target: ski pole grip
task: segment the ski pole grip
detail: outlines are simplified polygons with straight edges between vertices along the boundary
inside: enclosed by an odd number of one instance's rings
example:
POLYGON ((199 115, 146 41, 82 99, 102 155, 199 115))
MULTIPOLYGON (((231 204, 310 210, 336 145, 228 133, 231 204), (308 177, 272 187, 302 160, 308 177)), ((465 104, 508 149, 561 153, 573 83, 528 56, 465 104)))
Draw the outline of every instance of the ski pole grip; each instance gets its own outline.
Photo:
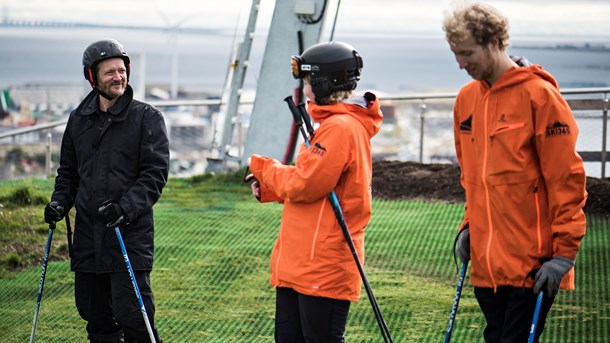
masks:
POLYGON ((302 126, 303 123, 300 115, 293 100, 292 96, 289 96, 284 99, 288 105, 289 108, 292 114, 294 119, 297 126, 298 127, 302 126))
POLYGON ((308 134, 313 137, 314 131, 309 114, 308 114, 304 103, 299 103, 301 104, 297 105, 298 109, 307 129, 308 134))

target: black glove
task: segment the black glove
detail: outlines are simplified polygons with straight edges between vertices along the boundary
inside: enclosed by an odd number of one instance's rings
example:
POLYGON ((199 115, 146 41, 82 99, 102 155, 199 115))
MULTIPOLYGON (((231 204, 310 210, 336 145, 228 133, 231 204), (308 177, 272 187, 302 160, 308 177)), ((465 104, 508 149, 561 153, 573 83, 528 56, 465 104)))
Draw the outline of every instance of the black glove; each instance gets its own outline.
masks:
POLYGON ((45 222, 49 224, 53 224, 58 222, 61 221, 64 216, 64 207, 61 205, 56 201, 51 201, 50 203, 45 206, 44 212, 44 216, 45 222))
POLYGON ((574 265, 575 261, 564 257, 555 257, 550 260, 543 263, 539 270, 535 273, 535 283, 533 291, 536 295, 541 290, 545 291, 547 296, 555 295, 558 292, 561 281, 563 277, 574 265))
POLYGON ((458 238, 458 245, 457 249, 458 255, 460 259, 463 263, 467 263, 470 259, 470 247, 469 232, 469 228, 465 228, 459 233, 458 238))
POLYGON ((124 222, 124 212, 122 208, 121 208, 119 204, 110 200, 103 203, 98 209, 98 213, 102 219, 106 222, 106 227, 110 227, 114 228, 114 227, 118 226, 124 222))

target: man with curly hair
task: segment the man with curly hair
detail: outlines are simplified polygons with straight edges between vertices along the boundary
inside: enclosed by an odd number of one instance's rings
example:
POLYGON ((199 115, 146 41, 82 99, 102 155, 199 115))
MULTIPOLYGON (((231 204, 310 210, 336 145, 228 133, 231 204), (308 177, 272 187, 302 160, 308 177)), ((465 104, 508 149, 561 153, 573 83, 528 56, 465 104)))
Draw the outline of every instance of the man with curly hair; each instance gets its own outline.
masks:
POLYGON ((446 38, 460 68, 465 70, 474 79, 460 90, 454 106, 454 130, 456 151, 461 170, 461 182, 466 194, 465 214, 458 235, 458 254, 464 263, 471 261, 470 275, 475 295, 487 323, 483 334, 486 342, 527 342, 538 293, 543 291, 544 295, 535 335, 536 343, 544 328, 545 320, 559 289, 574 289, 574 265, 581 241, 585 234, 586 220, 582 209, 587 197, 585 186, 586 178, 582 160, 575 150, 578 131, 572 112, 560 93, 557 81, 539 65, 519 66, 508 54, 508 19, 494 7, 479 2, 456 8, 446 13, 443 23, 446 38))

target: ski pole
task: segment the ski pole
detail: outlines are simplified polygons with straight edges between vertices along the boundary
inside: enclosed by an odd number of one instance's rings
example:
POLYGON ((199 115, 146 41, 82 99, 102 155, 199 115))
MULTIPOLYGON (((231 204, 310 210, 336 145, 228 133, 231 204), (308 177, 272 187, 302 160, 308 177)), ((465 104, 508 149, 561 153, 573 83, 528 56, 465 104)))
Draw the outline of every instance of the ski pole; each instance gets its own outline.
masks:
POLYGON ((140 308, 150 339, 152 343, 156 343, 156 342, 149 319, 142 299, 136 279, 124 244, 118 225, 115 229, 116 234, 128 271, 140 308))
POLYGON ((289 96, 284 99, 287 103, 290 110, 293 116, 295 123, 296 126, 300 131, 304 139, 306 146, 309 147, 310 145, 309 139, 303 127, 303 121, 302 116, 296 107, 296 106, 293 100, 292 96, 289 96))
MULTIPOLYGON (((382 334, 384 342, 393 342, 391 335, 383 317, 364 270, 345 220, 341 207, 335 192, 333 191, 328 195, 334 212, 353 256, 362 280, 374 313, 382 334)), ((310 145, 309 139, 303 128, 303 119, 306 112, 304 108, 299 111, 296 106, 291 96, 285 97, 285 99, 297 125, 301 132, 305 141, 306 146, 309 147, 310 145)), ((313 129, 309 120, 309 116, 307 115, 305 122, 308 123, 307 127, 310 132, 311 136, 313 136, 313 129)))
POLYGON ((304 103, 300 103, 297 107, 304 123, 306 127, 309 134, 310 139, 313 139, 314 135, 314 129, 311 122, 311 119, 307 112, 305 108, 305 104, 304 103))
POLYGON ((543 291, 540 291, 537 296, 537 299, 534 313, 530 330, 528 341, 528 343, 533 343, 535 339, 536 334, 536 328, 538 323, 538 319, 540 311, 543 298, 543 291))
POLYGON ((30 339, 30 343, 34 343, 34 338, 37 325, 38 317, 42 298, 45 278, 52 239, 53 233, 56 227, 56 223, 49 223, 49 231, 43 261, 41 276, 38 290, 36 306, 33 320, 31 334, 30 339))
POLYGON ((445 338, 444 343, 449 343, 451 338, 452 331, 456 316, 463 285, 468 264, 466 261, 462 265, 461 270, 459 276, 457 288, 448 325, 445 338))

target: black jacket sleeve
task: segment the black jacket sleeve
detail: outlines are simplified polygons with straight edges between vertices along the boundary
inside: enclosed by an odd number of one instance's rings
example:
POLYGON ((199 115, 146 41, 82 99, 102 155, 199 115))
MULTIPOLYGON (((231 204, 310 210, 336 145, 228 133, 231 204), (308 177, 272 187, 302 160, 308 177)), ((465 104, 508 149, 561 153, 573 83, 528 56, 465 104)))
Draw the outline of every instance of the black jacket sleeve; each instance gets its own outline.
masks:
POLYGON ((162 190, 167 181, 169 166, 169 142, 166 128, 163 116, 158 110, 149 105, 145 105, 145 114, 141 130, 141 141, 139 159, 139 173, 136 181, 122 197, 119 203, 127 216, 128 222, 134 221, 142 214, 150 211, 153 206, 161 196, 162 190))

